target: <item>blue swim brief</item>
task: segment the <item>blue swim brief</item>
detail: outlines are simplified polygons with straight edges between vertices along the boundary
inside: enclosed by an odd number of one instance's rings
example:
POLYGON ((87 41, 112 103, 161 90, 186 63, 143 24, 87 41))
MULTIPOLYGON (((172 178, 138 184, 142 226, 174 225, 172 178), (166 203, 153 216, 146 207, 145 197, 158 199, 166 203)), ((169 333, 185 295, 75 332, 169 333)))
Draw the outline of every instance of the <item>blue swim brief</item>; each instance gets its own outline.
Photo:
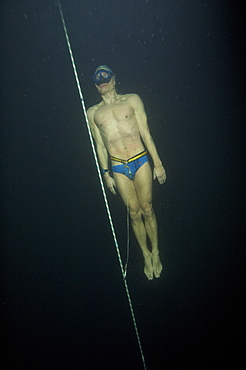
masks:
POLYGON ((117 161, 123 163, 119 165, 113 165, 111 170, 115 173, 119 173, 123 174, 129 178, 129 179, 133 180, 137 171, 142 165, 148 161, 147 151, 144 151, 127 160, 123 160, 115 157, 110 156, 111 160, 117 161))

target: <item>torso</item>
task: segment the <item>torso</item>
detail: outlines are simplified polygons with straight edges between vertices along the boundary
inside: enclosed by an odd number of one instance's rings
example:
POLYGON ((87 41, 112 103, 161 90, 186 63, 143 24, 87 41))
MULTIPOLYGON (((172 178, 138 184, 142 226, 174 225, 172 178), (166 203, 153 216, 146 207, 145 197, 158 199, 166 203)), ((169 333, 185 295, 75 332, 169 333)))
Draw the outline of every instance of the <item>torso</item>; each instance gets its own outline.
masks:
POLYGON ((118 99, 114 103, 107 105, 101 103, 95 106, 94 120, 100 132, 105 145, 110 155, 122 159, 128 159, 144 150, 144 148, 139 133, 138 126, 133 107, 132 107, 130 99, 133 94, 128 94, 126 95, 118 95, 118 99))

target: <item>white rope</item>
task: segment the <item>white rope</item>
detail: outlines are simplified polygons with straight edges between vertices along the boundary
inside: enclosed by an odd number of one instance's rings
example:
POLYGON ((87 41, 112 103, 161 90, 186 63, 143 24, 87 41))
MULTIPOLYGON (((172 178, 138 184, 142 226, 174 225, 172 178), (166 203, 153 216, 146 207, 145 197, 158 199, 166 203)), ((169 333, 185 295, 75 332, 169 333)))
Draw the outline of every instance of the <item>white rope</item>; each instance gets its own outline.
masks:
MULTIPOLYGON (((80 84, 71 46, 65 22, 61 5, 59 0, 57 0, 58 5, 60 13, 62 23, 70 56, 71 61, 74 73, 79 94, 83 111, 85 118, 88 132, 93 153, 95 161, 103 195, 111 229, 114 241, 119 262, 127 296, 130 309, 134 326, 137 339, 142 360, 144 369, 147 370, 146 365, 139 334, 134 312, 129 291, 128 286, 126 279, 126 275, 128 260, 126 266, 124 270, 123 266, 122 261, 118 244, 116 235, 108 202, 104 186, 99 164, 90 128, 83 96, 82 91, 80 84)), ((128 232, 128 250, 129 248, 129 230, 128 232)), ((128 217, 129 217, 129 211, 127 206, 128 217)), ((129 218, 128 220, 128 230, 129 228, 129 218)), ((129 257, 129 250, 128 252, 127 252, 129 257)))

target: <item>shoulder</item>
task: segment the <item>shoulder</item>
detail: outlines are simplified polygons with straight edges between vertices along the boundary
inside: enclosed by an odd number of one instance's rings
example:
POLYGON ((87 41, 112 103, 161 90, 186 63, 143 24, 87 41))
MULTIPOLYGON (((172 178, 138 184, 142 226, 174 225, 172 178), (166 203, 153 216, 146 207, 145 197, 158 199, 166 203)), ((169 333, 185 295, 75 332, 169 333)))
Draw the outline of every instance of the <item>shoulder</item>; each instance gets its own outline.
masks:
POLYGON ((128 100, 133 103, 137 104, 142 103, 142 101, 138 94, 134 93, 130 93, 132 94, 127 94, 127 100, 128 100))
POLYGON ((129 94, 125 94, 123 95, 117 94, 120 99, 123 100, 135 99, 139 99, 141 100, 139 96, 135 93, 127 93, 129 94))
POLYGON ((128 94, 128 100, 130 104, 131 104, 134 109, 143 109, 144 107, 143 103, 141 99, 138 94, 132 93, 133 94, 128 94))
POLYGON ((138 104, 142 104, 142 101, 140 97, 135 93, 128 93, 130 94, 119 95, 118 93, 119 100, 128 102, 129 103, 134 106, 134 105, 138 104))
POLYGON ((141 100, 138 94, 134 93, 131 93, 123 95, 126 99, 133 100, 141 100))
POLYGON ((87 115, 89 119, 89 120, 93 121, 95 113, 98 109, 99 108, 101 103, 97 104, 91 107, 87 110, 87 115))
POLYGON ((95 113, 95 106, 93 106, 87 109, 87 114, 88 116, 93 114, 94 111, 95 113))

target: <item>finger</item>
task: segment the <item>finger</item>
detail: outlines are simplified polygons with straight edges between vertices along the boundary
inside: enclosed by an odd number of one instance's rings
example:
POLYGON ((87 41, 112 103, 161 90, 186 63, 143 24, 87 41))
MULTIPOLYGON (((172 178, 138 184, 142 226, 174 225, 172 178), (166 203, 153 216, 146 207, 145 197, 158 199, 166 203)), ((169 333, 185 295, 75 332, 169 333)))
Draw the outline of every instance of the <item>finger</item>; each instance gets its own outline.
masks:
POLYGON ((111 190, 111 192, 114 194, 116 194, 115 185, 114 183, 111 190))

